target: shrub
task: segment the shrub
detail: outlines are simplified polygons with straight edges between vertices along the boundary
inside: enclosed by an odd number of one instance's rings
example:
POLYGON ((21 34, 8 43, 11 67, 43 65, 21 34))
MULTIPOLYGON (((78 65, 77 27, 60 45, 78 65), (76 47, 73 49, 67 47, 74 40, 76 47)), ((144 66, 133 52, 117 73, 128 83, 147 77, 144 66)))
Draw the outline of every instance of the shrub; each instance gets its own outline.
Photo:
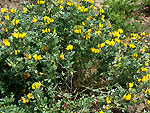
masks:
MULTIPOLYGON (((106 19, 105 20, 104 10, 95 6, 93 0, 83 0, 75 3, 70 0, 65 2, 61 1, 39 0, 34 4, 29 4, 23 3, 23 10, 18 10, 12 9, 9 11, 4 8, 1 9, 1 22, 0 26, 1 30, 0 39, 2 40, 0 43, 0 83, 1 97, 0 111, 5 112, 52 112, 97 112, 104 113, 102 112, 123 111, 121 112, 132 111, 129 108, 135 105, 138 105, 149 98, 149 90, 147 89, 149 84, 149 55, 148 44, 150 35, 146 35, 144 32, 137 34, 133 34, 129 37, 125 36, 123 30, 111 27, 111 23, 106 19), (145 96, 144 100, 140 97, 141 93, 145 96), (147 92, 144 94, 144 89, 147 92)), ((148 110, 149 102, 143 109, 148 110)))

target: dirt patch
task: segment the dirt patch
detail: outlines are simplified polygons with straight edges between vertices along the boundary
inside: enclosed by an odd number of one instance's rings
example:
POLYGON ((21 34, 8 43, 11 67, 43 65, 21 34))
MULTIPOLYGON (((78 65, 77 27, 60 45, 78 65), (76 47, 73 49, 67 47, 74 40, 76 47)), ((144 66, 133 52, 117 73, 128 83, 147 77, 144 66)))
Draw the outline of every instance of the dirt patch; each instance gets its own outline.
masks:
MULTIPOLYGON (((21 2, 25 1, 23 0, 0 0, 0 8, 4 8, 4 7, 8 9, 14 8, 12 9, 18 9, 16 8, 21 9, 22 7, 21 2)), ((24 0, 27 2, 33 2, 30 0, 24 0)))

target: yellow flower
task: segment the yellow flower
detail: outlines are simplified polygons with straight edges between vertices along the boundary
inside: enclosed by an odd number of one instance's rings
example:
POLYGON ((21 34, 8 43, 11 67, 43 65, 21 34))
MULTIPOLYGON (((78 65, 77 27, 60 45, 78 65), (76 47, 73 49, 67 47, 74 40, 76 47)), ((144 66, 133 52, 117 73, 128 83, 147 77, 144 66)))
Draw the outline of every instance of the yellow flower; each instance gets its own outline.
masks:
POLYGON ((105 109, 108 110, 110 108, 107 106, 105 106, 105 109))
POLYGON ((148 64, 149 63, 145 62, 145 66, 148 66, 148 64))
POLYGON ((119 32, 118 31, 114 31, 113 34, 114 37, 119 38, 120 36, 119 32))
POLYGON ((117 38, 113 39, 116 41, 114 42, 120 43, 121 42, 120 39, 115 39, 117 38))
POLYGON ((62 54, 61 53, 60 57, 63 61, 64 59, 64 55, 62 54))
POLYGON ((131 48, 135 48, 136 46, 134 44, 130 44, 129 48, 130 47, 131 48))
POLYGON ((37 3, 38 4, 44 4, 44 1, 42 0, 38 0, 37 3))
POLYGON ((36 84, 35 82, 35 87, 37 88, 41 86, 41 83, 37 82, 36 84))
POLYGON ((101 43, 100 46, 102 49, 105 45, 105 43, 101 43))
POLYGON ((106 101, 109 105, 111 103, 111 99, 110 101, 109 97, 106 97, 106 101))
POLYGON ((134 57, 138 57, 138 54, 134 53, 133 55, 134 57))
POLYGON ((19 38, 19 32, 16 33, 15 31, 12 35, 16 38, 19 38))
POLYGON ((30 99, 32 95, 32 93, 28 93, 27 97, 29 98, 27 99, 30 99))
POLYGON ((138 82, 142 81, 140 80, 142 79, 138 79, 138 82))
POLYGON ((8 28, 5 28, 5 31, 8 32, 8 28))
POLYGON ((85 23, 83 22, 82 21, 82 25, 85 26, 85 23))
POLYGON ((34 55, 33 56, 34 60, 37 61, 38 59, 38 55, 36 54, 34 55))
POLYGON ((104 13, 104 10, 102 9, 99 10, 100 13, 104 13))
POLYGON ((144 92, 146 93, 150 93, 150 90, 148 89, 144 92))
POLYGON ((98 113, 104 113, 102 110, 98 113))
POLYGON ((125 43, 123 43, 125 48, 126 46, 127 48, 127 44, 125 43))
POLYGON ((60 7, 61 10, 64 9, 64 8, 61 4, 60 7))
POLYGON ((140 36, 145 36, 145 32, 144 32, 140 34, 142 35, 140 36))
POLYGON ((122 29, 118 29, 118 32, 122 34, 123 32, 123 30, 122 29))
POLYGON ((16 9, 11 9, 10 12, 12 13, 16 13, 16 9))
POLYGON ((1 12, 4 13, 8 12, 7 11, 6 8, 1 8, 1 12))
POLYGON ((56 34, 56 30, 55 31, 54 29, 53 34, 56 34))
POLYGON ((32 89, 35 89, 35 87, 33 83, 32 85, 32 89))
POLYGON ((19 20, 17 20, 13 19, 12 22, 13 25, 17 25, 19 22, 19 20))
POLYGON ((125 99, 127 100, 131 100, 131 96, 132 95, 128 94, 125 99))
POLYGON ((37 17, 35 15, 32 20, 33 23, 36 23, 37 21, 37 17))
POLYGON ((108 25, 108 27, 111 27, 112 26, 110 22, 108 25))
POLYGON ((73 3, 69 2, 67 2, 68 7, 69 6, 73 6, 73 3))
POLYGON ((23 103, 26 103, 27 102, 25 98, 23 97, 21 97, 21 101, 22 99, 23 103))
POLYGON ((5 15, 7 16, 4 16, 5 20, 9 20, 9 15, 5 15))
POLYGON ((13 25, 15 25, 15 19, 13 19, 12 22, 13 25))
POLYGON ((66 47, 67 50, 72 50, 73 49, 73 45, 69 45, 71 44, 67 45, 67 49, 66 47))
POLYGON ((144 72, 145 72, 149 69, 142 67, 141 67, 141 71, 144 72))
POLYGON ((135 85, 134 84, 130 82, 129 85, 130 89, 131 88, 135 85))
POLYGON ((16 20, 16 26, 19 22, 19 20, 16 20))
POLYGON ((143 47, 142 50, 142 52, 145 52, 145 47, 143 47))
POLYGON ((148 100, 147 102, 148 106, 150 104, 150 100, 148 100))
POLYGON ((10 46, 10 43, 8 39, 4 39, 6 40, 3 40, 3 44, 6 46, 10 46))
POLYGON ((15 50, 15 54, 16 56, 19 52, 20 54, 20 50, 15 50))
POLYGON ((40 60, 42 60, 42 56, 40 55, 38 55, 37 59, 40 60))
POLYGON ((103 24, 99 23, 99 28, 103 28, 103 24))
POLYGON ((104 23, 105 20, 105 15, 101 15, 103 16, 101 18, 104 23))
POLYGON ((95 2, 92 0, 87 0, 87 2, 93 4, 95 2))
POLYGON ((23 8, 23 13, 27 13, 27 11, 28 11, 26 7, 23 8))
POLYGON ((75 33, 80 34, 81 33, 81 29, 75 29, 74 31, 75 33))

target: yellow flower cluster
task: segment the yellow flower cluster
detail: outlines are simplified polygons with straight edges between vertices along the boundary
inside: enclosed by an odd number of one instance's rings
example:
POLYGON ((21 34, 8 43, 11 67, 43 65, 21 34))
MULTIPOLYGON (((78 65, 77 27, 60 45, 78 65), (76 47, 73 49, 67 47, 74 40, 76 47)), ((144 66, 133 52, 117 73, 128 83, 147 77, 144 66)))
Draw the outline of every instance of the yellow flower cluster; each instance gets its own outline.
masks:
POLYGON ((43 4, 46 3, 42 0, 38 0, 37 3, 38 4, 43 4))
POLYGON ((16 38, 23 38, 27 35, 26 34, 25 32, 21 33, 17 32, 14 32, 12 35, 16 38))
POLYGON ((72 50, 73 49, 73 45, 69 45, 71 44, 67 45, 66 49, 68 50, 72 50))
POLYGON ((40 87, 41 85, 41 83, 39 82, 34 83, 36 84, 32 84, 32 89, 35 89, 40 87))
POLYGON ((88 10, 88 8, 83 7, 85 6, 80 6, 79 4, 78 9, 80 12, 87 12, 88 10))
POLYGON ((104 13, 104 10, 102 9, 99 10, 100 13, 104 13))
POLYGON ((34 54, 36 55, 33 55, 34 60, 37 61, 38 60, 42 60, 42 56, 40 55, 34 54))
POLYGON ((113 34, 114 37, 119 38, 120 37, 120 33, 118 31, 114 31, 113 34))
POLYGON ((10 11, 12 13, 17 13, 15 12, 20 11, 12 8, 10 11))
POLYGON ((102 43, 97 45, 98 48, 102 48, 105 47, 105 43, 102 43))
POLYGON ((123 30, 122 29, 118 29, 118 31, 121 35, 123 32, 123 30))
POLYGON ((112 41, 106 40, 105 43, 109 46, 114 46, 115 45, 115 41, 111 40, 112 41))
POLYGON ((4 39, 6 40, 3 40, 3 45, 8 46, 10 46, 10 43, 8 39, 4 39))
POLYGON ((1 12, 4 13, 8 12, 7 11, 6 8, 1 8, 1 12))
POLYGON ((94 53, 100 53, 100 50, 99 49, 91 48, 89 49, 94 53))
POLYGON ((150 79, 150 74, 148 74, 144 76, 143 75, 142 79, 138 79, 138 82, 144 82, 150 79))
POLYGON ((92 0, 82 0, 80 1, 85 1, 92 4, 95 2, 92 0))
POLYGON ((20 20, 17 20, 13 19, 12 22, 13 25, 18 25, 19 21, 20 20))
POLYGON ((46 28, 44 31, 42 28, 42 33, 46 33, 50 32, 50 28, 46 28))
POLYGON ((75 29, 74 31, 75 33, 80 34, 81 33, 81 29, 75 29))
POLYGON ((133 56, 137 58, 138 56, 138 54, 134 53, 133 56))
POLYGON ((23 102, 24 103, 28 103, 29 101, 30 100, 23 98, 25 97, 21 97, 21 99, 23 102))
POLYGON ((120 39, 116 39, 115 37, 114 41, 118 43, 122 42, 121 41, 120 39))
POLYGON ((45 24, 49 24, 54 22, 54 19, 52 19, 47 16, 45 16, 44 19, 44 21, 48 22, 45 24))
POLYGON ((146 89, 145 93, 150 93, 150 89, 146 89))
POLYGON ((145 37, 145 32, 142 32, 140 35, 143 37, 144 35, 145 37))
POLYGON ((129 47, 131 48, 135 48, 137 46, 133 44, 130 44, 129 47))
POLYGON ((32 20, 33 23, 36 23, 37 21, 37 17, 35 15, 32 20))
POLYGON ((126 95, 126 93, 123 97, 123 99, 127 100, 131 100, 131 95, 130 94, 126 95))
POLYGON ((32 93, 28 93, 27 97, 28 99, 23 98, 25 97, 21 97, 21 99, 23 102, 24 103, 28 103, 32 96, 32 93))
POLYGON ((106 97, 106 101, 109 105, 111 103, 111 99, 110 101, 109 97, 106 97))
POLYGON ((73 6, 73 3, 69 2, 65 3, 69 6, 73 6))
POLYGON ((145 72, 149 69, 142 67, 141 67, 141 71, 144 72, 145 72))
POLYGON ((20 54, 20 50, 15 50, 15 54, 16 56, 19 52, 20 54))

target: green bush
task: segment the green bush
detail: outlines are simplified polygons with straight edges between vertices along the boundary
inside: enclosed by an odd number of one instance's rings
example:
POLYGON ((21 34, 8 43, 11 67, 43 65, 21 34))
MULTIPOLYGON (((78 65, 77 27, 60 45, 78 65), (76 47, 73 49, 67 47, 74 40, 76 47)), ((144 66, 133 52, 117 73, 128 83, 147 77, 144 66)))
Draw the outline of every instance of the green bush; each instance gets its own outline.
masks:
POLYGON ((149 72, 149 55, 148 44, 150 35, 146 35, 144 32, 136 34, 132 34, 128 37, 124 35, 124 31, 120 28, 116 29, 112 27, 110 21, 106 19, 104 13, 109 13, 94 5, 94 1, 90 0, 83 0, 75 3, 70 0, 64 3, 63 1, 37 0, 36 4, 23 3, 23 10, 18 10, 12 9, 9 11, 4 8, 1 9, 1 22, 0 26, 1 30, 0 35, 1 42, 0 43, 0 103, 0 112, 23 112, 27 113, 36 112, 65 112, 63 113, 72 112, 101 112, 99 113, 118 111, 127 112, 136 111, 136 109, 130 109, 132 106, 147 102, 143 109, 148 111, 148 108, 150 103, 148 100, 150 91, 148 89, 150 75, 149 72), (143 94, 144 98, 139 97, 143 94), (148 91, 145 94, 144 91, 148 91))
POLYGON ((126 35, 127 35, 134 32, 137 33, 137 32, 141 32, 140 29, 141 31, 141 26, 142 22, 140 18, 139 20, 139 15, 141 15, 137 12, 140 12, 138 11, 144 7, 139 5, 138 6, 139 0, 108 0, 104 1, 104 3, 102 3, 105 7, 105 11, 106 19, 107 17, 115 28, 121 28, 125 31, 126 35))

